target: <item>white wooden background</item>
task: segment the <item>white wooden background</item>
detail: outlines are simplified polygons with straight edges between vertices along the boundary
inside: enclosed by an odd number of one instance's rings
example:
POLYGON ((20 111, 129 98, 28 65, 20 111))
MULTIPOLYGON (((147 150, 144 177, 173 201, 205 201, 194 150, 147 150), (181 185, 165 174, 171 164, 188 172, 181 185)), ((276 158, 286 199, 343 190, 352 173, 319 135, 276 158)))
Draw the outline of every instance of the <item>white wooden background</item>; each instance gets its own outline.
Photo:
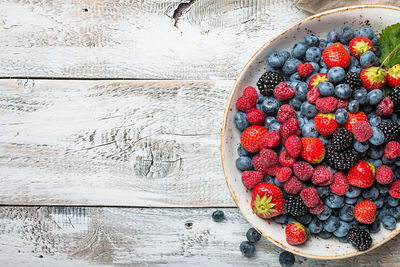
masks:
MULTIPOLYGON (((249 226, 236 208, 227 190, 220 165, 219 134, 224 105, 235 78, 251 55, 268 39, 291 24, 310 15, 295 7, 292 0, 194 0, 190 1, 170 0, 144 0, 140 1, 116 0, 48 1, 0 0, 0 205, 0 266, 56 266, 132 265, 137 266, 186 266, 190 265, 211 266, 278 266, 279 248, 264 240, 259 242, 254 258, 244 258, 238 248, 249 226), (210 215, 217 207, 225 211, 227 219, 221 223, 212 222, 210 215)), ((387 244, 363 256, 343 260, 326 262, 297 257, 297 266, 399 266, 400 238, 396 238, 387 244)))

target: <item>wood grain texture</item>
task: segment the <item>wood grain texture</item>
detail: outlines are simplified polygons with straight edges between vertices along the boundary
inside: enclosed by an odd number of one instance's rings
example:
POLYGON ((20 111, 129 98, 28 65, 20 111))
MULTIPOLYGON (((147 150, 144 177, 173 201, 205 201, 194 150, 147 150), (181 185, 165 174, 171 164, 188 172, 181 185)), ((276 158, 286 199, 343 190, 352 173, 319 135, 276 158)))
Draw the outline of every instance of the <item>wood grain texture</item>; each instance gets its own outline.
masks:
POLYGON ((0 34, 2 38, 0 45, 0 77, 63 77, 86 78, 127 78, 150 79, 232 79, 236 77, 249 58, 271 37, 293 23, 309 15, 297 9, 292 0, 220 0, 197 0, 182 14, 176 28, 173 16, 179 4, 190 1, 170 0, 154 0, 134 1, 126 0, 78 1, 59 1, 39 0, 34 2, 17 0, 2 0, 0 6, 0 34))
MULTIPOLYGON (((5 266, 63 266, 113 265, 148 266, 217 266, 279 266, 278 260, 280 249, 265 239, 257 243, 254 257, 250 258, 243 257, 239 250, 239 244, 246 239, 245 234, 249 226, 237 209, 225 208, 226 220, 220 223, 212 222, 211 215, 213 209, 206 208, 190 209, 162 209, 66 207, 0 207, 0 262, 5 266)), ((390 242, 367 254, 345 260, 325 261, 307 259, 302 257, 296 257, 296 266, 399 266, 396 256, 400 251, 400 240, 398 236, 390 242)))
POLYGON ((179 207, 234 206, 227 189, 220 162, 219 139, 224 106, 233 81, 92 81, 38 80, 0 80, 0 204, 74 205, 179 207))

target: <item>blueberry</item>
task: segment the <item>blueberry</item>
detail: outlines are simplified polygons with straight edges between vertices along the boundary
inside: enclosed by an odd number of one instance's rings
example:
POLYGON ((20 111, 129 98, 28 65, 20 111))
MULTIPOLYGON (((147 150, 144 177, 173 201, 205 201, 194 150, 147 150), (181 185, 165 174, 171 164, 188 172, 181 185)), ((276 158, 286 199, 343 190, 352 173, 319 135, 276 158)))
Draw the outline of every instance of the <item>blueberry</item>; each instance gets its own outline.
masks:
POLYGON ((298 222, 297 221, 293 216, 288 216, 288 222, 287 223, 289 224, 294 222, 298 222))
POLYGON ((395 160, 395 162, 394 162, 397 167, 400 167, 400 160, 395 160))
POLYGON ((279 73, 282 71, 280 69, 276 69, 271 66, 272 65, 267 65, 266 70, 268 72, 272 72, 279 73))
POLYGON ((332 96, 334 93, 334 86, 331 82, 327 81, 322 81, 318 83, 317 88, 321 95, 324 96, 332 96))
POLYGON ((291 253, 287 251, 283 251, 279 256, 279 262, 282 267, 289 267, 293 266, 295 262, 295 258, 294 254, 291 253))
MULTIPOLYGON (((377 146, 382 145, 384 142, 385 137, 383 131, 378 128, 374 126, 372 128, 373 132, 373 136, 368 139, 368 140, 372 145, 377 146)), ((375 158, 373 159, 378 159, 379 157, 375 158)))
POLYGON ((285 59, 285 61, 289 59, 290 57, 290 53, 287 51, 282 51, 280 52, 281 56, 283 56, 285 59))
POLYGON ((319 39, 319 38, 312 34, 308 34, 305 38, 305 43, 310 47, 314 47, 318 46, 320 42, 319 39))
POLYGON ((382 221, 383 217, 390 215, 390 213, 389 209, 391 208, 388 204, 384 204, 384 205, 379 211, 378 216, 377 214, 378 219, 382 221))
POLYGON ((327 35, 327 42, 335 43, 338 42, 339 38, 339 33, 335 30, 331 30, 327 35))
POLYGON ((318 219, 314 217, 311 221, 309 225, 308 226, 310 230, 311 233, 316 234, 320 233, 323 229, 323 225, 324 223, 319 220, 318 219))
POLYGON ((251 257, 255 250, 255 248, 254 244, 248 241, 243 241, 240 245, 240 251, 247 257, 251 257))
POLYGON ((334 44, 333 42, 328 42, 326 45, 326 47, 328 47, 334 44))
POLYGON ((357 198, 361 193, 361 189, 357 187, 351 185, 348 190, 345 194, 346 197, 353 198, 357 198))
POLYGON ((324 209, 321 213, 317 214, 317 218, 322 221, 324 221, 328 219, 331 215, 332 213, 332 209, 325 205, 324 204, 324 209))
MULTIPOLYGON (((379 58, 381 55, 381 51, 380 47, 374 47, 372 51, 373 51, 377 58, 379 58)), ((376 62, 374 65, 378 65, 376 62)))
POLYGON ((377 188, 375 187, 371 187, 366 189, 365 189, 362 194, 362 195, 364 199, 373 201, 377 199, 379 196, 379 192, 377 188))
POLYGON ((313 118, 318 114, 318 110, 316 109, 315 105, 312 104, 307 101, 305 101, 301 106, 300 110, 302 115, 308 118, 313 118))
POLYGON ((398 222, 400 219, 400 206, 394 208, 392 208, 389 210, 391 214, 396 220, 398 222))
POLYGON ((394 198, 391 196, 389 196, 387 200, 387 202, 389 205, 389 206, 393 207, 397 207, 399 203, 399 199, 394 198))
POLYGON ((269 125, 273 123, 274 122, 276 122, 276 118, 272 116, 267 116, 265 120, 265 125, 269 125))
POLYGON ((365 105, 367 106, 363 106, 361 110, 364 114, 368 114, 372 112, 374 110, 375 110, 374 106, 370 105, 365 105))
POLYGON ((319 237, 323 239, 330 239, 332 235, 333 234, 324 230, 319 233, 318 234, 319 237))
POLYGON ((355 36, 363 36, 369 39, 373 39, 374 37, 374 33, 372 29, 368 26, 364 26, 360 28, 359 28, 357 32, 357 35, 355 36))
POLYGON ((276 115, 280 107, 280 101, 273 97, 268 97, 263 101, 262 106, 262 111, 267 115, 276 115))
POLYGON ((283 187, 283 183, 279 182, 279 180, 275 177, 274 176, 273 182, 276 186, 281 187, 279 188, 283 187))
POLYGON ((383 147, 379 146, 376 146, 372 145, 368 151, 368 156, 373 159, 380 159, 383 155, 383 147))
POLYGON ((321 59, 321 50, 317 47, 311 47, 306 50, 306 52, 305 57, 306 61, 313 62, 319 62, 321 59))
POLYGON ((309 137, 314 138, 318 137, 319 134, 315 126, 314 121, 311 120, 305 124, 301 129, 301 130, 303 137, 309 137))
POLYGON ((328 207, 333 208, 340 208, 344 206, 344 197, 336 195, 336 194, 331 193, 325 200, 325 203, 328 207))
POLYGON ((374 201, 374 205, 375 204, 377 209, 379 209, 383 206, 384 202, 382 197, 380 197, 374 201))
POLYGON ((367 105, 369 103, 368 92, 365 88, 363 88, 363 87, 359 89, 354 91, 353 93, 353 97, 354 99, 359 101, 360 105, 367 105))
POLYGON ((371 126, 375 126, 375 127, 379 125, 382 121, 381 117, 379 116, 375 113, 372 113, 367 116, 369 122, 371 126))
POLYGON ((327 73, 328 71, 329 70, 325 67, 321 68, 319 72, 322 73, 327 73))
POLYGON ((353 146, 356 151, 362 153, 366 152, 369 148, 369 144, 368 142, 364 142, 362 143, 356 140, 355 142, 354 140, 353 146))
POLYGON ((274 131, 279 132, 279 131, 281 124, 278 122, 273 122, 268 128, 269 131, 274 131))
POLYGON ((388 194, 388 187, 387 185, 383 185, 377 184, 377 187, 379 192, 381 196, 387 196, 388 194))
POLYGON ((355 99, 351 100, 350 99, 348 106, 348 108, 349 112, 353 113, 357 113, 359 110, 360 104, 358 100, 353 100, 355 99))
POLYGON ((329 217, 327 221, 324 222, 324 230, 328 232, 334 232, 337 228, 338 230, 339 224, 340 226, 340 222, 338 218, 339 217, 332 216, 330 217, 329 217))
POLYGON ((212 215, 212 219, 217 222, 221 222, 224 218, 224 212, 221 210, 217 210, 213 212, 212 215))
POLYGON ((289 80, 292 82, 295 81, 299 81, 303 79, 299 74, 300 73, 296 72, 291 75, 290 76, 289 80))
POLYGON ((374 36, 371 40, 373 44, 373 46, 379 46, 379 44, 378 37, 376 36, 374 36))
POLYGON ((308 89, 308 84, 304 82, 298 81, 299 82, 295 82, 292 87, 295 92, 295 98, 299 99, 301 101, 305 101, 307 97, 308 89))
POLYGON ((237 158, 236 162, 236 166, 238 169, 243 171, 250 170, 253 168, 252 159, 248 157, 242 157, 244 156, 237 158))
POLYGON ((349 72, 354 72, 360 74, 363 69, 361 66, 350 66, 349 68, 349 72))
POLYGON ((284 64, 282 68, 282 70, 284 74, 290 75, 296 72, 297 71, 297 67, 301 62, 300 60, 296 59, 288 59, 284 64))
POLYGON ((340 237, 336 238, 340 241, 338 242, 344 243, 348 243, 349 241, 347 238, 347 236, 343 236, 345 237, 340 237))
POLYGON ((327 46, 327 41, 323 39, 320 39, 320 42, 318 46, 321 51, 323 51, 327 46))
POLYGON ((343 237, 347 236, 347 234, 350 229, 350 227, 348 223, 344 221, 340 221, 339 223, 339 227, 332 233, 337 237, 343 237))
POLYGON ((313 67, 313 71, 317 72, 318 73, 319 73, 320 67, 320 65, 316 62, 309 62, 313 67))
POLYGON ((297 98, 293 98, 289 100, 288 104, 292 106, 295 110, 300 110, 301 104, 302 106, 302 101, 297 98))
POLYGON ((360 225, 358 228, 362 229, 368 232, 369 234, 370 231, 367 227, 366 225, 360 225))
POLYGON ((287 221, 288 219, 286 214, 280 214, 280 215, 273 217, 273 219, 276 223, 283 224, 287 224, 287 221))
POLYGON ((350 198, 346 197, 345 199, 345 203, 351 205, 355 204, 357 202, 357 198, 350 198))
POLYGON ((242 145, 240 144, 237 149, 237 153, 239 156, 248 157, 251 155, 248 151, 244 149, 242 145))
POLYGON ((335 88, 334 93, 336 96, 342 99, 348 99, 352 94, 352 90, 348 84, 338 84, 335 88))
POLYGON ((349 222, 353 220, 354 220, 353 209, 354 211, 354 207, 355 206, 346 204, 339 210, 339 216, 342 221, 349 222))
POLYGON ((302 42, 297 42, 293 47, 291 53, 293 58, 302 59, 305 55, 307 48, 308 48, 306 44, 302 42))
POLYGON ((386 165, 390 165, 394 163, 395 159, 389 159, 384 156, 382 158, 382 163, 386 165))
POLYGON ((347 111, 344 109, 339 109, 337 110, 336 110, 335 114, 335 118, 337 122, 337 123, 341 124, 345 124, 348 120, 349 119, 349 115, 347 111))
POLYGON ((250 126, 250 124, 246 119, 246 113, 240 111, 236 113, 234 117, 234 121, 236 126, 239 130, 243 131, 250 126))
POLYGON ((326 139, 322 136, 317 137, 319 138, 325 147, 329 147, 331 143, 331 140, 330 139, 326 139))
POLYGON ((340 67, 334 67, 330 69, 329 68, 328 75, 327 73, 329 81, 333 82, 334 83, 339 83, 344 80, 346 73, 344 69, 340 67))
POLYGON ((339 38, 341 43, 344 44, 349 44, 349 43, 355 36, 355 34, 352 28, 348 26, 344 27, 341 33, 339 38))
POLYGON ((266 175, 268 176, 264 176, 262 180, 262 182, 267 182, 273 184, 274 178, 271 176, 266 175))
POLYGON ((377 59, 377 58, 374 52, 370 51, 366 51, 368 52, 363 53, 360 58, 360 63, 362 67, 367 68, 373 66, 377 59))
POLYGON ((387 215, 388 216, 384 216, 381 220, 382 223, 384 228, 388 230, 392 230, 396 228, 396 221, 394 217, 387 215))
POLYGON ((376 233, 380 231, 380 222, 377 218, 372 224, 367 225, 368 230, 369 228, 370 233, 376 233))
POLYGON ((349 67, 356 66, 360 66, 359 60, 355 57, 353 56, 351 56, 351 59, 349 67))
POLYGON ((246 236, 249 242, 253 243, 257 242, 261 239, 261 235, 256 229, 252 228, 248 229, 248 230, 246 234, 246 236))
POLYGON ((349 223, 350 227, 353 228, 358 228, 359 224, 359 222, 355 220, 354 220, 350 222, 349 223))
POLYGON ((300 223, 304 225, 308 225, 311 221, 313 217, 312 216, 312 215, 308 213, 309 214, 303 215, 305 216, 300 216, 296 217, 297 221, 300 223))
POLYGON ((378 89, 374 89, 368 93, 368 98, 370 106, 371 105, 376 105, 381 101, 383 97, 383 93, 382 90, 378 89))
POLYGON ((268 56, 268 64, 274 68, 281 68, 285 62, 286 60, 284 56, 282 54, 275 51, 268 56))
POLYGON ((320 198, 326 198, 330 193, 330 188, 329 186, 326 186, 322 187, 316 187, 316 189, 320 198))
POLYGON ((341 45, 343 45, 343 49, 344 47, 348 53, 351 54, 349 49, 348 45, 344 44, 341 45))

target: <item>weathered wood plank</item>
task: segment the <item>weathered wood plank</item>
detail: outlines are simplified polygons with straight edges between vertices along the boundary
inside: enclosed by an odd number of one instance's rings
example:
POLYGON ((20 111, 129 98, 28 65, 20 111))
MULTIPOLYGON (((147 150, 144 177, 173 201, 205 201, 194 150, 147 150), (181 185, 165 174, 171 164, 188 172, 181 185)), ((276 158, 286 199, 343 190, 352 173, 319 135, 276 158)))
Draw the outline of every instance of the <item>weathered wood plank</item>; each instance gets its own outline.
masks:
POLYGON ((0 77, 20 77, 131 78, 148 79, 152 78, 173 79, 234 79, 246 62, 257 49, 271 37, 291 24, 309 15, 297 9, 292 0, 220 0, 197 0, 182 14, 176 28, 173 15, 179 4, 185 0, 155 1, 151 0, 139 1, 122 0, 84 1, 57 1, 41 0, 37 1, 3 0, 0 5, 0 34, 2 38, 0 45, 0 77))
MULTIPOLYGON (((245 233, 249 226, 237 209, 229 208, 224 209, 227 219, 219 224, 211 220, 212 209, 207 208, 195 209, 146 209, 71 207, 0 207, 0 262, 5 266, 55 266, 66 266, 75 264, 81 266, 105 264, 110 265, 120 264, 138 266, 209 266, 279 266, 278 260, 280 249, 265 239, 257 243, 255 256, 251 258, 242 257, 238 247, 241 241, 245 240, 245 233)), ((399 266, 396 255, 400 252, 400 239, 397 237, 381 247, 367 254, 345 260, 329 261, 312 260, 297 256, 297 266, 399 266)))
POLYGON ((0 204, 69 205, 98 205, 174 207, 234 206, 226 186, 220 162, 219 139, 224 106, 233 82, 229 80, 213 81, 81 81, 49 80, 0 80, 0 204))

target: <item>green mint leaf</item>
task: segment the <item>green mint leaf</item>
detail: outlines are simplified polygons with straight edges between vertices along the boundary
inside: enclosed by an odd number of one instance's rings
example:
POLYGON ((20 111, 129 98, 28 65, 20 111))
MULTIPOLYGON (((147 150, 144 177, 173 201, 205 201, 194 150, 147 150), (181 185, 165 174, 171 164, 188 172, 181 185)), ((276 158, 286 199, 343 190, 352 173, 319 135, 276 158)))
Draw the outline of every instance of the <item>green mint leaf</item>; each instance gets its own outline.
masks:
MULTIPOLYGON (((383 62, 396 47, 396 46, 400 44, 400 23, 398 23, 389 26, 382 30, 380 34, 378 39, 381 50, 380 62, 383 62)), ((388 67, 389 68, 398 63, 400 63, 400 49, 397 49, 386 61, 384 65, 388 67)))

